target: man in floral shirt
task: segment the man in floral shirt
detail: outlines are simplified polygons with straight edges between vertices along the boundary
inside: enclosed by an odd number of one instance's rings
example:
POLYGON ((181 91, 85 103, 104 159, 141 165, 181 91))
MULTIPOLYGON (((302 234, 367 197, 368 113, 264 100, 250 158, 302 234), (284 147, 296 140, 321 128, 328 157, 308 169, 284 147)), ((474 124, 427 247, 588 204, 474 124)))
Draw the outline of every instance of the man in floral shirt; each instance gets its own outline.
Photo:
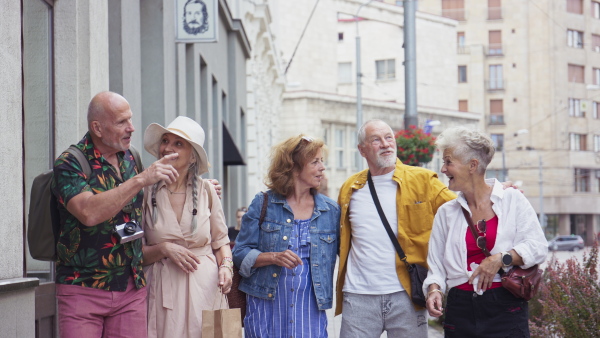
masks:
POLYGON ((141 173, 129 149, 132 134, 135 130, 131 122, 132 114, 129 104, 121 95, 110 92, 101 92, 91 100, 88 110, 88 132, 76 146, 86 155, 92 171, 90 178, 86 176, 74 156, 69 153, 62 153, 55 162, 52 189, 59 203, 61 230, 57 247, 58 257, 56 264, 56 292, 58 304, 60 337, 146 337, 147 317, 145 278, 142 269, 142 240, 138 239, 121 244, 113 232, 115 226, 131 221, 141 222, 143 195, 142 188, 162 180, 170 184, 178 175, 169 162, 177 158, 178 154, 171 154, 157 161, 141 173))

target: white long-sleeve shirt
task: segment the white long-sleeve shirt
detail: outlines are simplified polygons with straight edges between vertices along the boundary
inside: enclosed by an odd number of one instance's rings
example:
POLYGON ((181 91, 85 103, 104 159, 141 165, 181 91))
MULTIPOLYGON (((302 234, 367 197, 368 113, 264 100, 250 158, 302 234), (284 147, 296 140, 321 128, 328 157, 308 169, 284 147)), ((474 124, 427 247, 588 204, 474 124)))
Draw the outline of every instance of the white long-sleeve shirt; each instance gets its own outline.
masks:
MULTIPOLYGON (((470 212, 464 195, 460 192, 457 199, 447 202, 438 209, 434 219, 434 223, 429 243, 428 259, 429 271, 423 286, 424 293, 427 294, 429 285, 434 283, 439 285, 442 292, 446 292, 446 288, 451 288, 467 282, 469 278, 467 263, 466 233, 469 227, 462 211, 461 206, 470 212)), ((521 192, 515 189, 504 189, 501 183, 494 179, 487 179, 486 183, 493 186, 491 197, 493 211, 498 216, 498 227, 496 240, 494 246, 490 251, 492 255, 501 252, 513 249, 522 257, 524 264, 521 268, 527 268, 545 261, 548 251, 548 244, 533 208, 529 202, 521 192)), ((500 281, 498 274, 493 281, 500 281)))

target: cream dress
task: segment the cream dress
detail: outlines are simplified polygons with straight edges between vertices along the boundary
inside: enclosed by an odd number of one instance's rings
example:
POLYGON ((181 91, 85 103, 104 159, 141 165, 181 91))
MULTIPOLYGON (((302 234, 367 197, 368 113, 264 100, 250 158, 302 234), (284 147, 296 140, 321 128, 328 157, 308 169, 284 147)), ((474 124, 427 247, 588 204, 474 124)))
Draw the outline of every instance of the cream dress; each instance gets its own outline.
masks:
POLYGON ((201 337, 202 319, 202 310, 216 309, 226 306, 219 296, 218 283, 218 266, 213 251, 229 243, 228 230, 221 204, 212 184, 208 184, 212 198, 212 211, 209 211, 209 197, 199 177, 197 191, 198 197, 196 221, 198 230, 192 235, 191 226, 193 205, 191 180, 188 181, 184 209, 181 219, 181 224, 177 222, 176 215, 172 208, 168 197, 169 193, 162 181, 159 185, 156 194, 156 200, 158 213, 156 223, 152 220, 151 186, 144 189, 144 225, 146 246, 166 242, 171 242, 184 246, 196 254, 202 260, 196 271, 188 274, 184 272, 166 257, 144 268, 148 283, 148 337, 201 337))

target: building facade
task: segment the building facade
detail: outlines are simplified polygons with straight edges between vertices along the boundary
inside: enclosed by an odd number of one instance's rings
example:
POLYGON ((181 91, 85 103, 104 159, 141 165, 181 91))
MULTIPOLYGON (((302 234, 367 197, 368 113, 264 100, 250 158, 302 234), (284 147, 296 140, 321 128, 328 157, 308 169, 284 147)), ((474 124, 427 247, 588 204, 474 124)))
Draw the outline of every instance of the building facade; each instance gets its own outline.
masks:
MULTIPOLYGON (((219 179, 224 187, 224 203, 227 219, 233 220, 237 206, 247 203, 245 176, 245 120, 247 112, 247 74, 246 63, 251 54, 250 44, 241 20, 234 18, 225 0, 216 0, 215 23, 218 33, 216 41, 208 43, 176 41, 176 23, 183 19, 176 12, 176 1, 160 0, 129 1, 109 0, 88 1, 72 0, 37 0, 23 1, 1 0, 0 24, 0 75, 3 97, 0 118, 0 133, 4 146, 0 153, 0 164, 7 178, 0 185, 0 195, 5 207, 1 210, 0 242, 4 252, 0 261, 0 326, 4 337, 54 337, 57 333, 52 263, 33 260, 29 255, 25 237, 30 188, 34 177, 51 168, 54 159, 71 144, 78 142, 87 131, 86 111, 89 101, 98 92, 108 90, 120 93, 128 100, 132 108, 135 131, 132 137, 132 144, 141 150, 143 133, 148 124, 155 122, 165 125, 181 114, 190 117, 202 124, 207 136, 205 145, 211 165, 208 177, 219 179)), ((141 157, 147 166, 155 160, 144 150, 141 157)))
MULTIPOLYGON (((280 120, 281 138, 303 133, 324 138, 328 146, 329 153, 326 163, 329 195, 336 199, 340 187, 347 177, 361 168, 366 168, 366 164, 357 151, 357 71, 356 36, 361 37, 360 59, 363 121, 376 118, 385 120, 396 130, 404 129, 404 89, 403 8, 399 5, 375 1, 359 9, 366 1, 352 0, 324 0, 310 4, 296 1, 283 1, 270 3, 273 19, 272 30, 277 37, 286 37, 277 40, 285 70, 286 86, 280 120)), ((416 16, 417 62, 417 99, 420 128, 429 120, 439 121, 432 131, 435 135, 445 128, 459 124, 480 125, 480 113, 458 111, 458 85, 455 80, 456 53, 455 42, 457 22, 419 11, 416 16)), ((427 166, 439 172, 441 165, 437 157, 427 166)))
POLYGON ((482 124, 496 142, 499 151, 488 170, 490 175, 522 183, 525 193, 538 213, 545 214, 545 229, 548 239, 558 234, 576 234, 584 236, 587 246, 594 242, 600 225, 600 86, 600 2, 592 0, 549 0, 524 2, 515 0, 420 0, 419 10, 444 17, 455 19, 458 24, 455 39, 457 54, 456 67, 459 109, 483 115, 482 124))

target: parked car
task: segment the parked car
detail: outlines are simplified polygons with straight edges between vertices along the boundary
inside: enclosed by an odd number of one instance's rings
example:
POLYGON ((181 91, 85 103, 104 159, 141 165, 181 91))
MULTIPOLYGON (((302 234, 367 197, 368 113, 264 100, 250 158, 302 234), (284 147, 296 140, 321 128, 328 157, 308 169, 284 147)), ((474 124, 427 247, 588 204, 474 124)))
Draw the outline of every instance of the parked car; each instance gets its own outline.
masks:
POLYGON ((578 235, 560 235, 549 241, 549 249, 553 251, 561 250, 576 251, 580 250, 584 248, 584 241, 582 237, 578 235))

